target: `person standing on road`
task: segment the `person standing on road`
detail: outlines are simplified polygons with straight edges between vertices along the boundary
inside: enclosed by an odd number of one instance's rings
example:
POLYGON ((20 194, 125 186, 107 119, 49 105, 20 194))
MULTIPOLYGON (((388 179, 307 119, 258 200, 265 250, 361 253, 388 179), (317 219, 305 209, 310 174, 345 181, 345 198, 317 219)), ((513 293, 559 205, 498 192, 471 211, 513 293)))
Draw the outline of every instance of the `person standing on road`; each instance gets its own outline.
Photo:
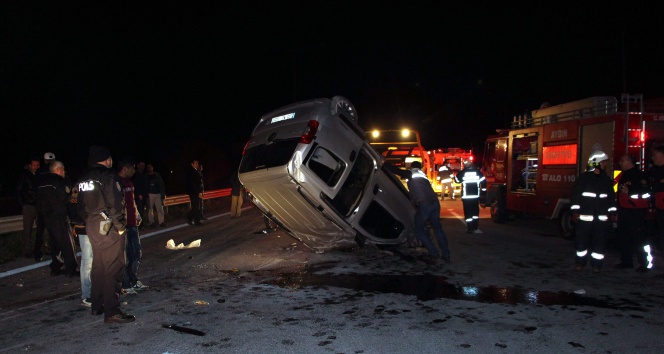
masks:
POLYGON ((78 211, 85 222, 93 253, 91 299, 92 297, 91 314, 96 315, 105 314, 104 323, 125 323, 134 321, 136 316, 125 314, 120 308, 121 284, 124 276, 125 268, 126 216, 125 201, 122 186, 118 176, 112 168, 113 162, 110 152, 106 147, 94 145, 89 148, 89 166, 79 181, 78 211))
POLYGON ((149 198, 148 187, 148 183, 147 176, 145 172, 146 167, 144 161, 139 161, 136 166, 137 168, 133 177, 132 176, 132 181, 134 185, 135 191, 135 201, 136 207, 140 215, 142 220, 147 220, 147 214, 146 216, 148 202, 149 198))
POLYGON ((618 269, 633 268, 633 259, 634 253, 640 265, 636 272, 646 272, 652 268, 653 264, 645 226, 645 220, 650 204, 650 188, 647 175, 637 167, 633 156, 626 154, 621 157, 619 163, 622 171, 618 178, 618 206, 617 231, 621 257, 621 262, 615 266, 618 269))
POLYGON ((141 216, 136 207, 135 200, 135 189, 132 180, 135 170, 135 161, 129 157, 121 160, 118 165, 119 169, 118 175, 122 184, 124 193, 126 213, 126 260, 125 273, 122 283, 122 292, 125 294, 136 294, 136 290, 143 290, 149 288, 141 282, 138 277, 138 271, 142 255, 142 250, 138 227, 142 221, 141 216))
POLYGON ((615 203, 615 193, 613 189, 613 181, 605 172, 608 157, 604 152, 597 150, 589 155, 587 171, 581 174, 575 183, 572 192, 571 209, 573 217, 575 232, 575 245, 576 253, 575 262, 577 271, 582 271, 588 260, 589 252, 591 259, 591 267, 595 273, 600 272, 603 264, 606 245, 606 236, 609 230, 610 220, 615 217, 616 208, 615 203))
POLYGON ((654 147, 652 154, 652 164, 647 173, 652 190, 653 198, 652 204, 655 209, 655 215, 657 227, 657 232, 655 240, 655 243, 660 252, 664 252, 664 145, 654 147))
POLYGON ((85 227, 85 222, 79 213, 78 208, 78 185, 73 185, 69 202, 67 206, 68 214, 71 224, 72 224, 73 236, 78 238, 81 251, 80 270, 81 294, 81 306, 91 308, 91 289, 92 283, 91 279, 92 259, 93 256, 92 249, 85 227))
MULTIPOLYGON (((36 223, 35 243, 34 250, 34 257, 37 262, 41 261, 44 254, 50 254, 50 237, 46 228, 43 215, 38 212, 36 223), (42 253, 42 249, 46 251, 42 253)), ((51 152, 46 152, 43 157, 44 164, 43 162, 35 174, 37 186, 41 183, 41 178, 45 175, 50 174, 49 164, 56 159, 55 154, 51 152)))
POLYGON ((68 277, 79 276, 78 269, 78 263, 76 257, 76 249, 72 238, 70 224, 67 211, 67 205, 69 202, 71 190, 69 184, 65 178, 65 168, 62 162, 55 160, 48 164, 51 172, 42 176, 37 189, 37 208, 40 214, 44 217, 44 221, 49 237, 52 260, 50 266, 52 276, 56 276, 62 273, 62 269, 63 263, 58 259, 58 255, 61 255, 65 268, 65 273, 68 277))
POLYGON ((418 161, 411 162, 411 168, 407 182, 411 203, 416 210, 414 218, 414 225, 416 236, 426 248, 430 258, 441 258, 446 262, 450 263, 450 253, 447 238, 442 228, 440 220, 440 206, 439 199, 425 173, 421 170, 422 164, 418 161), (427 221, 429 222, 432 228, 440 250, 440 254, 432 241, 426 228, 427 221))
POLYGON ((456 183, 462 183, 462 189, 461 194, 466 224, 466 232, 469 233, 479 232, 479 200, 480 194, 483 188, 486 188, 486 181, 482 172, 471 161, 467 160, 464 163, 464 168, 455 175, 454 179, 456 183))
POLYGON ((160 174, 154 170, 154 166, 150 163, 146 165, 149 197, 148 206, 148 220, 151 227, 156 227, 157 225, 163 227, 167 226, 164 220, 164 211, 165 189, 163 180, 160 174), (156 208, 157 221, 155 221, 154 213, 156 208))
POLYGON ((36 179, 36 173, 40 166, 40 161, 37 157, 30 160, 30 161, 21 172, 17 184, 17 199, 22 208, 23 234, 23 257, 30 258, 36 254, 34 250, 35 243, 31 240, 35 222, 37 218, 36 195, 37 180, 36 179))
POLYGON ((203 198, 203 186, 202 177, 198 169, 199 167, 199 161, 195 159, 190 162, 190 168, 187 168, 186 177, 186 184, 187 194, 189 195, 190 203, 190 210, 187 216, 187 223, 190 225, 201 225, 201 205, 203 198))
POLYGON ((233 169, 231 172, 231 176, 230 180, 231 186, 231 218, 237 218, 241 216, 241 208, 243 203, 243 199, 242 192, 243 186, 239 178, 239 173, 238 169, 233 169))

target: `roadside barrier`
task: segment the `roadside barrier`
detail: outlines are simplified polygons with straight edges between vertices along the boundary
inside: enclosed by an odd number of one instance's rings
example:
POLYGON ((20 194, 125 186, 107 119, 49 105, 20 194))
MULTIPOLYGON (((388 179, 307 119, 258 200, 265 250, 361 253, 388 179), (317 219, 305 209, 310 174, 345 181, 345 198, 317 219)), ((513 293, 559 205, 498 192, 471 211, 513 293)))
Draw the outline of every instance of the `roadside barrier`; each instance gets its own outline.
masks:
MULTIPOLYGON (((22 215, 18 215, 14 216, 0 217, 0 234, 16 232, 23 230, 22 215)), ((190 203, 189 196, 185 194, 181 195, 167 196, 164 201, 164 205, 166 209, 171 206, 190 203)), ((231 191, 230 187, 225 189, 213 190, 205 192, 203 198, 205 200, 230 196, 231 191)))

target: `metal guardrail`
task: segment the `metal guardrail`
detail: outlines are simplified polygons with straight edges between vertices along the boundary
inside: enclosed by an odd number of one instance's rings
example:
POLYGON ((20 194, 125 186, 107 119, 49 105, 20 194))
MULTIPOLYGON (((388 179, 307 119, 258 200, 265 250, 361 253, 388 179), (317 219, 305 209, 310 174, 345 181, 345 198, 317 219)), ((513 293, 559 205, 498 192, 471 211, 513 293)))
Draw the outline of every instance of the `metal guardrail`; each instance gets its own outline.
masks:
MULTIPOLYGON (((13 216, 0 217, 0 234, 22 231, 23 227, 22 215, 13 216)), ((164 201, 164 207, 190 203, 189 196, 185 194, 183 195, 178 195, 166 197, 164 201)), ((208 199, 212 199, 230 196, 231 192, 230 188, 225 189, 215 190, 205 192, 203 198, 204 200, 208 199)))

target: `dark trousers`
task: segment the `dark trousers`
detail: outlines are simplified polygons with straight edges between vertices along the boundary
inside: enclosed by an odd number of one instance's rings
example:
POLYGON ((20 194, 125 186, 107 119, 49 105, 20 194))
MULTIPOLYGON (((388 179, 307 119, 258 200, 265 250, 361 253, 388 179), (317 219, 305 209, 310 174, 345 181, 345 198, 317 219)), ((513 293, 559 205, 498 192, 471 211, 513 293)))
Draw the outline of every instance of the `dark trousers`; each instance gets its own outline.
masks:
POLYGON ((646 266, 648 253, 644 250, 644 246, 648 244, 647 235, 645 228, 645 218, 647 213, 647 209, 618 208, 618 224, 617 233, 619 244, 621 260, 621 264, 633 265, 633 258, 635 254, 639 265, 646 266))
POLYGON ((191 208, 188 214, 188 220, 191 221, 198 223, 200 222, 202 216, 201 214, 201 210, 202 198, 200 198, 198 194, 193 194, 189 196, 191 204, 191 208))
POLYGON ((37 218, 37 210, 35 205, 26 205, 28 204, 22 206, 23 235, 23 256, 29 257, 33 255, 34 249, 34 244, 32 240, 32 235, 34 227, 35 221, 37 218))
POLYGON ((126 257, 125 276, 123 282, 123 288, 128 288, 136 284, 139 279, 137 275, 142 255, 142 250, 140 242, 138 227, 134 226, 127 226, 126 231, 126 257))
POLYGON ((479 225, 479 198, 464 198, 462 200, 464 212, 464 216, 466 223, 467 231, 473 231, 478 229, 479 225))
POLYGON ((38 212, 36 223, 36 229, 34 247, 33 251, 35 259, 40 259, 43 255, 42 249, 44 245, 44 236, 46 232, 46 227, 43 214, 38 212))
POLYGON ((601 268, 603 264, 604 253, 606 246, 606 237, 609 227, 609 223, 604 221, 595 220, 593 221, 580 221, 575 224, 575 247, 576 251, 575 262, 578 265, 585 266, 589 256, 591 260, 590 262, 592 267, 601 268))
POLYGON ((49 236, 52 260, 50 266, 54 270, 59 271, 63 264, 56 257, 60 254, 64 262, 66 273, 75 273, 78 268, 78 263, 76 257, 75 246, 73 240, 70 226, 66 215, 61 215, 57 214, 49 215, 44 215, 44 220, 49 236))
POLYGON ((103 310, 106 318, 120 313, 120 304, 119 300, 121 291, 122 282, 125 271, 125 235, 119 235, 115 229, 111 229, 107 236, 99 234, 99 221, 86 224, 86 228, 90 242, 92 247, 93 257, 91 277, 92 283, 91 293, 92 305, 91 309, 98 312, 103 310))
POLYGON ((440 220, 440 205, 437 201, 430 203, 421 203, 418 207, 414 217, 414 226, 416 236, 427 249, 429 256, 439 256, 445 259, 450 259, 450 253, 447 238, 442 228, 440 220), (429 222, 434 232, 434 235, 440 249, 440 255, 431 239, 429 234, 426 230, 426 223, 429 222))

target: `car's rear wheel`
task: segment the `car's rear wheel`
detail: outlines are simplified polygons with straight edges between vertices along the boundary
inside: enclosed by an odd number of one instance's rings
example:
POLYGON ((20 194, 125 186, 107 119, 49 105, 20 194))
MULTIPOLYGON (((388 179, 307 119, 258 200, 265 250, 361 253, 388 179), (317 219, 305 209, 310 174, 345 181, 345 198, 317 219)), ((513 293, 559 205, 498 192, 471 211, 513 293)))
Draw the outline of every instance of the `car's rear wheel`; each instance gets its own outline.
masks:
POLYGON ((353 104, 349 100, 342 96, 333 96, 331 104, 331 111, 332 115, 340 114, 344 114, 347 118, 357 123, 358 118, 357 116, 357 112, 353 104))

